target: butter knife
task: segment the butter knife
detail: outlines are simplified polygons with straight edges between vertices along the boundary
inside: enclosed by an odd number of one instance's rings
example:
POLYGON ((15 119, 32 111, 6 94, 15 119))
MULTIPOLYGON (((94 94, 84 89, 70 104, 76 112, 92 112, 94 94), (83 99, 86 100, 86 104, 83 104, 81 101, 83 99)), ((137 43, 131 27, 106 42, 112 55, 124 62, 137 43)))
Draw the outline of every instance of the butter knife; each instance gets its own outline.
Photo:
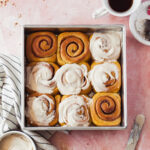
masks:
POLYGON ((141 114, 137 115, 135 120, 134 125, 131 131, 127 145, 125 150, 135 150, 136 148, 136 146, 139 140, 140 134, 142 130, 145 120, 145 116, 141 114))

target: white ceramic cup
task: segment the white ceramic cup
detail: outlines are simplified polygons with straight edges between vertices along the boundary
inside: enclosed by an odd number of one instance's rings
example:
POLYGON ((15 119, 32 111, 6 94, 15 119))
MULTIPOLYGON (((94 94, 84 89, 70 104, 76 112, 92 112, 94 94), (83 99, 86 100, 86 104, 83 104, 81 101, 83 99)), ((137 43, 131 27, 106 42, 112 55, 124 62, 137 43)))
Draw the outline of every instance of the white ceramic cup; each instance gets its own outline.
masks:
POLYGON ((109 3, 109 0, 101 0, 103 4, 103 7, 98 9, 94 12, 92 16, 94 17, 92 18, 97 18, 106 14, 109 13, 115 16, 122 17, 127 16, 133 13, 140 5, 142 0, 133 0, 133 3, 131 7, 126 11, 122 12, 118 12, 112 9, 109 3))
POLYGON ((26 134, 22 132, 18 131, 10 131, 5 133, 1 136, 0 137, 0 141, 6 137, 12 135, 12 134, 16 134, 24 136, 25 138, 29 140, 33 148, 33 150, 37 150, 36 146, 32 139, 26 134))

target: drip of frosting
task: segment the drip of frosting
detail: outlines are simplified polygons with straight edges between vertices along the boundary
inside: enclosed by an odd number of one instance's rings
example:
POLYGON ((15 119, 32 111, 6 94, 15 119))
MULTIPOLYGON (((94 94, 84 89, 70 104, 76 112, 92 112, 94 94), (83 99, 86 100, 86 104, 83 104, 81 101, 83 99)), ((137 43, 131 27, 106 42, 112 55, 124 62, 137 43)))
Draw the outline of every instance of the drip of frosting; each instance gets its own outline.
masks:
POLYGON ((120 35, 118 33, 112 32, 108 32, 104 33, 95 33, 93 34, 91 39, 90 42, 90 50, 93 57, 95 61, 113 60, 117 60, 119 58, 121 49, 121 42, 120 35))
POLYGON ((97 92, 100 92, 107 91, 107 88, 106 83, 109 81, 118 80, 119 76, 119 71, 117 67, 114 63, 105 62, 105 63, 94 66, 94 67, 89 73, 89 79, 91 82, 94 88, 97 92))
POLYGON ((57 80, 57 86, 62 95, 78 94, 82 91, 80 90, 84 90, 88 88, 90 84, 88 79, 87 77, 88 71, 86 66, 84 65, 80 65, 82 66, 75 64, 67 64, 63 66, 56 72, 55 77, 56 82, 57 80))
POLYGON ((28 102, 27 103, 27 112, 26 114, 29 119, 30 117, 30 119, 34 124, 34 122, 39 125, 42 126, 46 126, 50 124, 53 120, 55 116, 55 110, 53 110, 52 105, 54 105, 54 103, 52 99, 46 95, 42 95, 38 97, 30 97, 28 102), (44 101, 47 101, 48 103, 48 107, 46 104, 44 101))
POLYGON ((28 66, 27 69, 27 76, 26 87, 27 87, 32 90, 40 93, 46 93, 50 94, 53 93, 53 92, 56 87, 56 82, 55 82, 53 77, 54 75, 54 71, 53 67, 49 64, 45 62, 41 62, 39 63, 38 63, 34 66, 28 66))
POLYGON ((88 105, 85 101, 84 98, 86 98, 86 97, 74 95, 71 96, 66 98, 59 104, 59 122, 61 123, 65 123, 67 127, 68 126, 74 127, 77 126, 87 126, 89 125, 90 115, 89 117, 88 105))

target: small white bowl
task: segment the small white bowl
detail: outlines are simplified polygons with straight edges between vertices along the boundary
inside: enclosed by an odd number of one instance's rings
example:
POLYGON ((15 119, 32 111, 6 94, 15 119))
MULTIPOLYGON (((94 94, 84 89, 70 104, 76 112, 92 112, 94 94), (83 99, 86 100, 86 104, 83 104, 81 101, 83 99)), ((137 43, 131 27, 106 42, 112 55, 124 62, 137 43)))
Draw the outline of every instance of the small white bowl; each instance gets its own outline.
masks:
POLYGON ((146 45, 150 46, 150 41, 147 40, 139 34, 135 27, 135 21, 138 19, 150 19, 150 17, 147 13, 147 10, 146 10, 149 5, 150 5, 150 1, 145 1, 147 2, 143 2, 139 8, 130 16, 129 23, 130 30, 133 35, 135 38, 136 39, 141 43, 145 45, 146 45))
POLYGON ((22 132, 18 131, 9 131, 5 133, 1 136, 0 137, 0 141, 6 137, 13 134, 17 134, 23 136, 27 139, 28 139, 31 144, 33 148, 33 150, 37 150, 36 146, 33 140, 26 134, 22 132))

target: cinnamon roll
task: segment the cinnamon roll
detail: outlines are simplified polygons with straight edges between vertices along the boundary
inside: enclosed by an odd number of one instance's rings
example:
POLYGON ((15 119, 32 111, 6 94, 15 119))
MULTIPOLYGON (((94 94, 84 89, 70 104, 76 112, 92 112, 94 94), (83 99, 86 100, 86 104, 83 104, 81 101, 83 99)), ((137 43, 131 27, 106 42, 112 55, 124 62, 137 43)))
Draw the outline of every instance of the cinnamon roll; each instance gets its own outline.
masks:
POLYGON ((91 89, 89 80, 87 76, 88 74, 88 65, 89 64, 85 63, 80 65, 76 64, 66 64, 61 67, 56 73, 55 75, 55 79, 57 83, 57 86, 59 90, 62 95, 69 95, 82 93, 86 93, 90 92, 90 88, 91 89))
POLYGON ((98 93, 94 95, 93 100, 90 106, 91 117, 93 122, 96 126, 116 126, 120 124, 121 120, 121 99, 119 94, 115 93, 98 93))
POLYGON ((48 94, 43 94, 35 93, 33 94, 28 96, 26 100, 27 105, 26 108, 26 113, 27 121, 28 121, 30 125, 37 126, 53 126, 57 123, 58 119, 58 113, 55 100, 52 96, 48 94))
POLYGON ((65 33, 61 33, 58 37, 58 45, 57 56, 57 60, 60 65, 63 65, 67 63, 78 63, 89 60, 90 56, 89 45, 88 37, 84 34, 80 32, 63 32, 65 33))
POLYGON ((63 96, 63 97, 58 107, 59 113, 59 123, 63 126, 75 127, 78 126, 89 126, 89 125, 91 121, 89 113, 89 109, 90 99, 84 96, 77 95, 73 95, 71 96, 63 96))
POLYGON ((36 92, 41 93, 56 94, 58 90, 56 86, 56 82, 54 78, 54 76, 59 67, 56 64, 48 62, 32 62, 34 63, 30 63, 26 68, 26 88, 29 93, 33 93, 36 92))
POLYGON ((100 62, 106 60, 117 60, 119 58, 121 49, 121 38, 119 34, 120 33, 114 32, 97 33, 99 32, 95 33, 91 36, 90 41, 90 49, 92 56, 94 60, 100 62))
POLYGON ((55 35, 51 32, 36 32, 31 34, 27 37, 26 44, 26 55, 29 61, 32 62, 42 61, 55 62, 56 60, 57 43, 57 39, 55 35))
POLYGON ((91 68, 92 68, 90 72, 89 73, 88 77, 91 82, 91 84, 92 84, 95 91, 98 92, 118 92, 120 90, 121 84, 121 68, 120 64, 116 61, 117 62, 109 62, 97 63, 93 63, 91 68))

